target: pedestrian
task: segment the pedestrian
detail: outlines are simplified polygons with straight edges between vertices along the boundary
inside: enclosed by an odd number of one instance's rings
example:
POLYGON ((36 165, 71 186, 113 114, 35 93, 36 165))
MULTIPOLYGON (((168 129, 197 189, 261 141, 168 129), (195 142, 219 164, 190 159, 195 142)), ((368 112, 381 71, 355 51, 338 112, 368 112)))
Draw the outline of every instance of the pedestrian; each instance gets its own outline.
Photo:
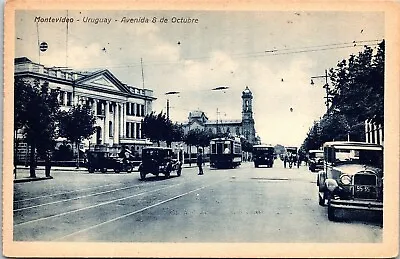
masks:
POLYGON ((203 162, 202 149, 200 148, 198 149, 197 160, 197 165, 199 169, 198 175, 203 175, 203 170, 202 165, 203 167, 203 162))

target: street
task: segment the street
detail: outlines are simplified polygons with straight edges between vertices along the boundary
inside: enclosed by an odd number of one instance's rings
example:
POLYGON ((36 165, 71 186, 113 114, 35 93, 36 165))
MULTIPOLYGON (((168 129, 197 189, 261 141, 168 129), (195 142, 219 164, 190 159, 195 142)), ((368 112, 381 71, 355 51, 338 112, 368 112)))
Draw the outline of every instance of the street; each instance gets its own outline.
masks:
POLYGON ((310 172, 305 164, 297 168, 283 168, 283 163, 277 158, 273 168, 255 168, 252 163, 246 162, 236 169, 218 170, 205 167, 203 176, 198 176, 196 167, 184 168, 180 177, 173 173, 169 179, 147 175, 146 180, 140 180, 139 172, 116 174, 112 172, 90 174, 86 171, 61 171, 51 172, 54 179, 14 184, 14 241, 94 241, 117 242, 259 242, 342 243, 381 243, 383 229, 376 215, 344 212, 338 215, 343 219, 335 223, 328 220, 326 207, 319 206, 317 197, 316 174, 310 172))

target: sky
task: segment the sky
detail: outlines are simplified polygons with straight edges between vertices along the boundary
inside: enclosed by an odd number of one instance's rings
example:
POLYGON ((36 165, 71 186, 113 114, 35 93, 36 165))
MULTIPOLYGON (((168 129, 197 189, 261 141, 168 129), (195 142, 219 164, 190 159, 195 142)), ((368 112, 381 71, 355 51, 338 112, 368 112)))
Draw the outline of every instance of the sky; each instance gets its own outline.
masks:
POLYGON ((378 12, 286 11, 108 11, 63 10, 59 11, 16 11, 15 57, 27 57, 46 66, 70 67, 77 70, 90 71, 107 68, 122 82, 133 86, 153 89, 156 99, 153 104, 153 111, 166 111, 166 99, 170 100, 170 119, 180 122, 186 121, 190 111, 203 110, 211 121, 217 119, 224 120, 241 119, 241 94, 247 85, 253 94, 253 108, 256 133, 264 144, 281 144, 287 146, 300 146, 314 121, 319 119, 326 111, 325 100, 324 78, 314 78, 314 85, 309 84, 311 77, 325 75, 325 69, 334 68, 338 62, 362 50, 365 44, 373 47, 384 38, 384 13, 378 12), (35 22, 35 16, 45 18, 73 18, 73 22, 68 23, 50 22, 35 22), (149 23, 124 23, 123 18, 147 18, 149 23), (198 19, 196 23, 177 23, 172 17, 198 19), (38 42, 46 42, 49 48, 39 56, 38 42), (110 23, 98 22, 87 22, 88 18, 111 19, 110 23), (210 90, 220 86, 227 86, 228 90, 220 91, 210 90), (178 91, 177 95, 164 95, 171 91, 178 91), (162 17, 168 19, 167 23, 161 22, 162 17), (152 22, 154 16, 157 22, 152 22))

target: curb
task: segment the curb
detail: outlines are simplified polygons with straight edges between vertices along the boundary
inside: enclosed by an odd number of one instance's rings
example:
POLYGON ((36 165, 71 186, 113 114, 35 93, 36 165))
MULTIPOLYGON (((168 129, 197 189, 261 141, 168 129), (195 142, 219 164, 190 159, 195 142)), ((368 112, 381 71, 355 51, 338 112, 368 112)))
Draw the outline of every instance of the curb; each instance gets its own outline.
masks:
POLYGON ((46 180, 53 179, 53 177, 51 176, 49 177, 42 177, 32 178, 28 178, 14 179, 14 183, 29 182, 33 181, 37 181, 46 180))

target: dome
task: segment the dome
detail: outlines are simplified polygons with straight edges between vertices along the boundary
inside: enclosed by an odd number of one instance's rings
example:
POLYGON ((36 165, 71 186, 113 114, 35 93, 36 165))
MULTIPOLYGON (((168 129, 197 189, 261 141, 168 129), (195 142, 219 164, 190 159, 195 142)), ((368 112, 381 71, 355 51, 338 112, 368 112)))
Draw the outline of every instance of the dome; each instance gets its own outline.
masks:
POLYGON ((242 97, 248 96, 246 97, 250 96, 251 98, 252 94, 252 93, 248 87, 247 85, 245 89, 242 93, 242 97))

